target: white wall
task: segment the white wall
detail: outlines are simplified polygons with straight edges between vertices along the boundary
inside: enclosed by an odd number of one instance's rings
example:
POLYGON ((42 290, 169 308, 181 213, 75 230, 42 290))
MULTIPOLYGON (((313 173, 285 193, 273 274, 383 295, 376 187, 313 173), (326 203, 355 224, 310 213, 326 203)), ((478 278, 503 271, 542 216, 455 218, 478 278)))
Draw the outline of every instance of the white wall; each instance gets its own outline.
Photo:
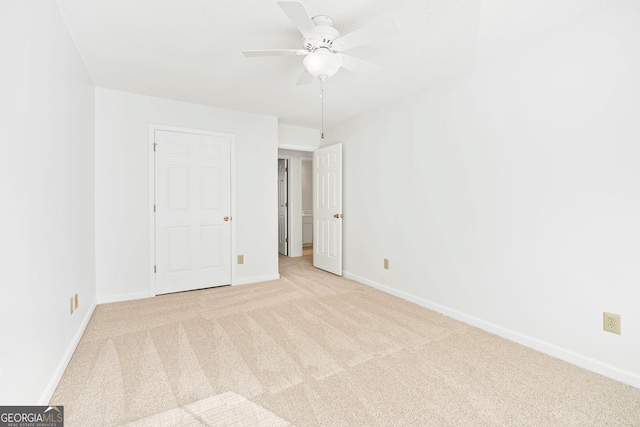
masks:
POLYGON ((320 132, 316 129, 290 125, 279 124, 278 129, 278 147, 281 149, 304 151, 312 151, 320 146, 320 132))
POLYGON ((0 271, 0 405, 47 404, 95 305, 94 218, 94 88, 54 2, 46 1, 3 0, 0 6, 0 136, 2 151, 0 158, 0 191, 2 202, 0 228, 0 256, 2 260, 0 271), (79 293, 79 309, 70 316, 70 297, 79 293))
POLYGON ((312 159, 306 159, 302 161, 301 182, 302 180, 302 210, 310 212, 313 210, 313 203, 312 166, 313 162, 312 159))
POLYGON ((224 132, 235 134, 236 163, 235 232, 235 260, 237 254, 244 254, 244 265, 235 265, 235 283, 249 283, 278 277, 277 217, 277 117, 253 114, 98 88, 96 92, 96 254, 97 294, 101 302, 143 297, 149 295, 149 124, 224 132))
POLYGON ((344 274, 640 388, 640 166, 640 48, 640 11, 619 5, 538 41, 535 45, 483 62, 464 74, 325 130, 326 144, 344 142, 344 274), (622 336, 602 332, 603 310, 622 315, 622 336), (383 270, 383 258, 390 258, 390 270, 383 270))

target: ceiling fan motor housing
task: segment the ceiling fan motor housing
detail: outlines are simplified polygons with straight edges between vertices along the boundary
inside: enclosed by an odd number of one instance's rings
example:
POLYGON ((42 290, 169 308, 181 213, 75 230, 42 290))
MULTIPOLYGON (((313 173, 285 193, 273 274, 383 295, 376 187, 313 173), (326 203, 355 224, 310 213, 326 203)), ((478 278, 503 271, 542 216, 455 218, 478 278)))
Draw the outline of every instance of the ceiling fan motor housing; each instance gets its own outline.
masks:
POLYGON ((304 39, 304 48, 310 52, 314 52, 321 48, 329 49, 331 52, 335 52, 332 42, 340 37, 339 31, 333 27, 333 19, 326 15, 319 15, 312 18, 312 21, 316 28, 319 38, 304 39))

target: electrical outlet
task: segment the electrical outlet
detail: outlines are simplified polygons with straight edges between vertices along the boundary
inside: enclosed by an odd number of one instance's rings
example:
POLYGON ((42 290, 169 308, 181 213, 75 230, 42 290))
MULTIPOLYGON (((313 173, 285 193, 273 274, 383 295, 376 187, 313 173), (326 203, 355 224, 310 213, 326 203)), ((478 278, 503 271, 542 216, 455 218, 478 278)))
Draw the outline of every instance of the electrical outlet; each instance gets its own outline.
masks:
POLYGON ((244 255, 238 255, 237 259, 237 263, 240 264, 244 264, 244 255))
POLYGON ((389 269, 389 260, 385 258, 384 261, 384 269, 389 269))
POLYGON ((78 306, 78 296, 77 292, 74 296, 73 301, 74 299, 74 310, 77 310, 78 306))
POLYGON ((603 312, 603 330, 609 332, 614 333, 620 335, 621 333, 621 316, 618 314, 603 312))
POLYGON ((70 315, 72 315, 74 311, 74 299, 72 296, 70 299, 70 315))

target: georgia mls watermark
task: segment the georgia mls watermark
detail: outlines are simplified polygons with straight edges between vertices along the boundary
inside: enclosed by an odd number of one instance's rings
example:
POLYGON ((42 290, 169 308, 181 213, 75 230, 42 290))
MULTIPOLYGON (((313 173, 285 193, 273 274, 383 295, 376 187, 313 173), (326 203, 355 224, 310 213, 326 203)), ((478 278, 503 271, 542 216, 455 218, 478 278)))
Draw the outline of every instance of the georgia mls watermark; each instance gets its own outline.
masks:
POLYGON ((0 427, 64 427, 64 406, 0 406, 0 427))

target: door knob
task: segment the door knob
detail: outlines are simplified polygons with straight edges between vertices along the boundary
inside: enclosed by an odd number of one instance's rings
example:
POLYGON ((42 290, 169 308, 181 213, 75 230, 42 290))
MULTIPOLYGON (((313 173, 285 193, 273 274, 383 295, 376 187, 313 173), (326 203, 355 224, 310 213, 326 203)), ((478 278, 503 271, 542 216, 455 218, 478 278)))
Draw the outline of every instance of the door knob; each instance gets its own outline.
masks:
POLYGON ((334 218, 339 218, 339 214, 334 214, 334 218))
POLYGON ((230 218, 229 217, 229 216, 226 216, 223 218, 226 223, 227 220, 228 222, 230 218))

